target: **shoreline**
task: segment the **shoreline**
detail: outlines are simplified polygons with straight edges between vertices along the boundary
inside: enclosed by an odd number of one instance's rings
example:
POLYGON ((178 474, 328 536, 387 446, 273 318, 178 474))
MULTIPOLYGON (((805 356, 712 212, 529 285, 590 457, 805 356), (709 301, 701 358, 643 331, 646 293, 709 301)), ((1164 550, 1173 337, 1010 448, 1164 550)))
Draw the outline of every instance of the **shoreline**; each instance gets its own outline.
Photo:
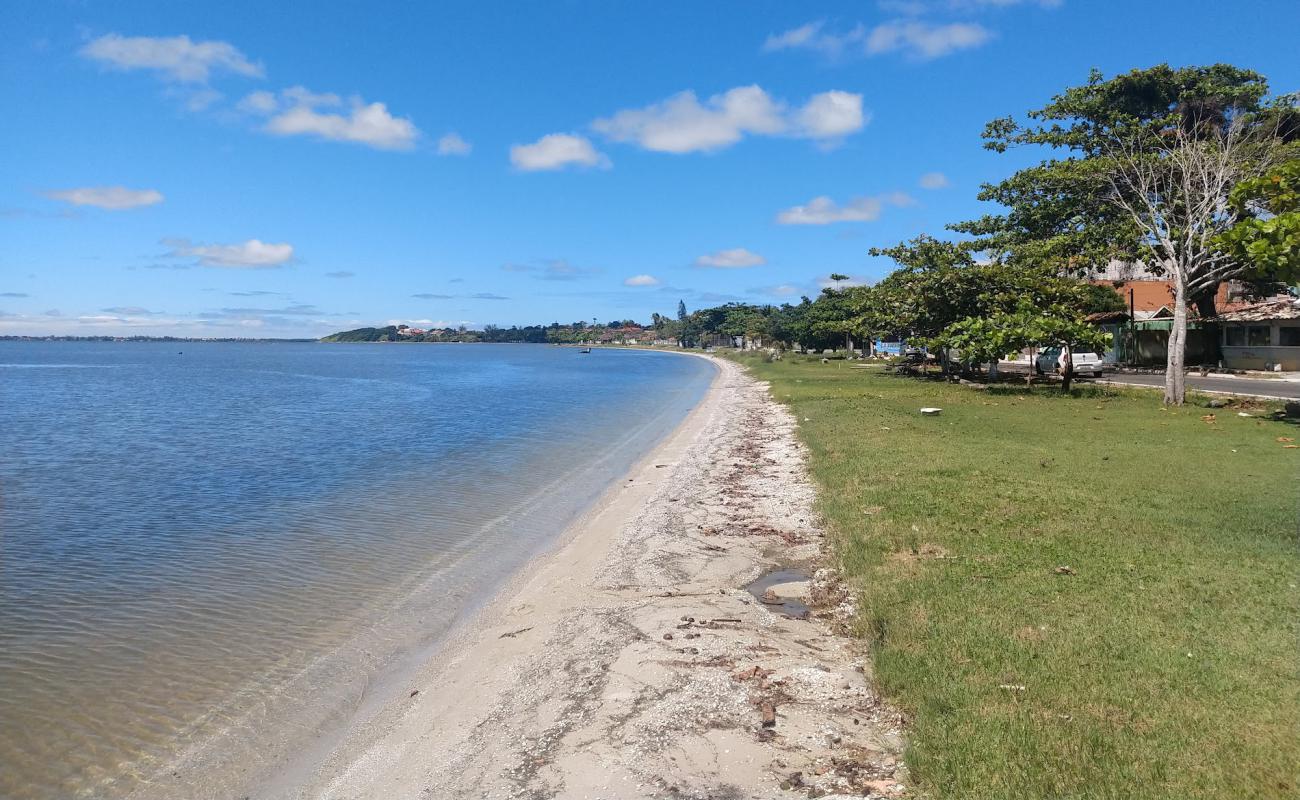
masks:
MULTIPOLYGON (((677 437, 704 405, 719 379, 720 372, 714 372, 704 395, 668 433, 626 471, 611 479, 608 487, 552 539, 469 606, 460 610, 459 619, 427 645, 415 651, 400 654, 383 672, 373 677, 364 702, 353 711, 349 723, 316 741, 284 763, 264 771, 243 787, 243 795, 252 798, 295 798, 320 796, 307 790, 326 768, 339 757, 338 749, 354 747, 357 739, 365 740, 371 729, 385 717, 401 711, 413 694, 403 687, 452 664, 454 651, 474 641, 493 617, 503 613, 505 604, 518 593, 563 550, 594 524, 594 518, 621 497, 628 483, 654 463, 665 446, 677 437)), ((694 354, 688 354, 708 361, 717 369, 716 360, 694 354)), ((457 344, 436 342, 428 344, 457 344)))
POLYGON ((516 797, 767 797, 782 784, 890 798, 901 791, 899 720, 870 691, 865 654, 832 629, 852 614, 852 604, 824 570, 812 581, 773 587, 814 605, 814 619, 793 619, 751 596, 744 586, 772 569, 819 567, 823 553, 793 418, 736 364, 709 358, 718 370, 705 396, 680 424, 555 541, 439 642, 406 682, 375 693, 338 738, 322 742, 253 782, 250 798, 516 797))
POLYGON ((663 400, 593 445, 600 445, 576 472, 547 469, 543 460, 532 470, 543 477, 543 484, 509 499, 514 510, 484 521, 483 533, 490 528, 520 532, 519 524, 543 535, 524 537, 518 547, 502 542, 502 551, 447 552, 439 568, 424 570, 407 589, 395 590, 393 603, 380 603, 381 612, 338 644, 313 655, 293 677, 274 686, 267 696, 248 700, 246 688, 234 694, 244 705, 212 707, 203 720, 180 734, 181 748, 166 759, 141 760, 121 771, 136 784, 115 795, 140 800, 179 797, 292 797, 335 747, 370 722, 417 672, 437 660, 502 595, 564 542, 587 517, 617 493, 629 474, 653 456, 695 412, 717 378, 717 367, 711 362, 691 368, 690 385, 676 398, 663 400), (464 560, 472 576, 449 587, 443 577, 446 572, 465 573, 457 563, 464 560), (553 516, 555 503, 570 504, 563 516, 553 516))

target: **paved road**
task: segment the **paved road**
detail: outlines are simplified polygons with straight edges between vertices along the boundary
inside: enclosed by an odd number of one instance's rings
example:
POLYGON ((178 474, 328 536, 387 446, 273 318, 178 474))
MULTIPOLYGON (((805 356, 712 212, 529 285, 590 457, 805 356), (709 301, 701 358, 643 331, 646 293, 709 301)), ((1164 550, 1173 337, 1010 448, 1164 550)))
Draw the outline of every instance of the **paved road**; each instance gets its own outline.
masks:
MULTIPOLYGON (((1186 379, 1186 387, 1202 391, 1262 397, 1292 399, 1300 399, 1300 383, 1278 379, 1258 378, 1204 377, 1188 375, 1186 379)), ((1164 387, 1165 376, 1156 374, 1137 374, 1115 373, 1106 376, 1102 382, 1158 387, 1164 387)))

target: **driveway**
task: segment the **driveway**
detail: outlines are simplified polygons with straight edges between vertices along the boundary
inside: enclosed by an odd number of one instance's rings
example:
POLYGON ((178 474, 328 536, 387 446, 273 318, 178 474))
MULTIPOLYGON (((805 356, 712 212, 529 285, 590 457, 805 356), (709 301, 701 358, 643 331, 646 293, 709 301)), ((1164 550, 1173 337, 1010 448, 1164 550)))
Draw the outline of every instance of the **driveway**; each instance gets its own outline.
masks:
MULTIPOLYGON (((1215 376, 1204 377, 1188 375, 1184 381, 1187 388, 1205 392, 1290 400, 1300 399, 1300 383, 1280 379, 1262 378, 1246 378, 1215 376)), ((1113 373, 1097 382, 1163 388, 1166 376, 1157 374, 1139 374, 1113 373)))

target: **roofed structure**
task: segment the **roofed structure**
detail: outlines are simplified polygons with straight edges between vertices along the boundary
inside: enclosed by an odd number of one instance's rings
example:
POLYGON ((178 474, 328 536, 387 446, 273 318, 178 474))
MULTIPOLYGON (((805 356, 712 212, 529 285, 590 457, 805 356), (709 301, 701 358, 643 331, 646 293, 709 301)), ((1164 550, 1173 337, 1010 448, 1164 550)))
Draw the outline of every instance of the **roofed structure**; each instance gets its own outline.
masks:
POLYGON ((1277 320, 1300 320, 1300 299, 1289 296, 1271 298, 1267 300, 1249 305, 1218 315, 1215 320, 1219 322, 1261 322, 1277 320))

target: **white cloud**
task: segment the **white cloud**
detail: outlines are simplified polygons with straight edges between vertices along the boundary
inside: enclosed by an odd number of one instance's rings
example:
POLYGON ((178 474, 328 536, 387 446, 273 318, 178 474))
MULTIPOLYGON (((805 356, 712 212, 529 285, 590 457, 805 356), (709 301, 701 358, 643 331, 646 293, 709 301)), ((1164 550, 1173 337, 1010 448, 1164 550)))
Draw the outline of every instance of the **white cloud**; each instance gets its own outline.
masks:
POLYGON ((695 262, 696 266, 712 268, 747 268, 761 265, 766 263, 766 258, 745 248, 733 248, 698 257, 695 262))
POLYGON ((913 20, 891 22, 880 25, 872 30, 865 43, 866 53, 875 54, 903 51, 914 58, 927 60, 943 56, 959 50, 980 46, 991 39, 992 33, 977 23, 967 23, 934 24, 913 20))
POLYGON ((45 192, 45 197, 66 202, 76 206, 92 206, 109 210, 122 210, 153 205, 163 202, 164 197, 159 191, 151 189, 139 190, 118 186, 86 187, 45 192))
POLYGON ((842 91, 829 91, 815 96, 798 112, 798 122, 801 129, 809 136, 816 139, 835 139, 860 130, 866 123, 862 107, 862 96, 842 91))
POLYGON ((919 184, 923 189, 934 190, 946 188, 950 185, 947 176, 940 172, 930 172, 921 176, 919 180, 919 184))
POLYGON ((205 266, 224 268, 264 269, 277 268, 292 260, 294 251, 292 245, 285 243, 266 243, 254 238, 241 243, 229 244, 195 245, 184 239, 163 241, 173 249, 168 253, 169 257, 182 258, 193 258, 205 266))
POLYGON ((452 155, 461 156, 468 155, 472 149, 472 145, 455 132, 449 132, 441 137, 437 143, 437 153, 440 155, 452 155))
POLYGON ((510 148, 510 161, 516 168, 526 171, 558 170, 570 165, 589 167, 609 168, 611 163, 608 157, 596 150, 590 141, 583 136, 556 133, 544 136, 535 143, 524 145, 515 145, 510 148))
POLYGON ((293 87, 281 92, 281 98, 272 106, 260 92, 245 98, 245 107, 274 115, 266 122, 265 131, 282 136, 306 135, 328 140, 351 142, 386 150, 406 150, 412 148, 420 132, 409 119, 393 116, 384 103, 376 102, 367 104, 359 97, 350 98, 350 108, 343 112, 321 111, 320 108, 337 108, 343 105, 341 98, 333 94, 315 94, 301 87, 293 87))
MULTIPOLYGON (((393 116, 383 102, 366 103, 355 95, 345 103, 343 98, 333 93, 315 93, 299 85, 282 90, 278 95, 265 91, 256 91, 244 97, 236 106, 242 112, 270 117, 263 128, 266 132, 283 136, 305 135, 335 141, 353 142, 384 150, 410 150, 420 136, 420 131, 409 119, 393 116), (321 109, 339 109, 333 112, 321 109)), ((446 136, 439 143, 439 152, 443 153, 446 136)), ((461 140, 467 152, 469 145, 461 140)))
POLYGON ((640 274, 628 278, 623 281, 625 286, 634 287, 645 287, 656 286, 660 284, 660 280, 652 275, 644 274, 640 274))
POLYGON ((643 108, 622 110, 592 123, 593 129, 615 141, 634 143, 645 149, 659 152, 680 153, 716 151, 735 144, 747 135, 789 136, 826 140, 838 138, 861 129, 866 123, 861 96, 837 90, 814 95, 803 107, 791 110, 784 102, 775 99, 758 85, 734 88, 700 102, 694 92, 685 91, 643 108))
POLYGON ((772 34, 768 36, 763 45, 762 50, 766 52, 773 52, 786 49, 806 48, 819 49, 819 41, 821 37, 820 31, 824 24, 822 21, 807 23, 779 34, 772 34))
POLYGON ((205 83, 213 72, 228 72, 249 77, 263 77, 263 68, 252 62, 233 45, 220 41, 195 42, 187 36, 163 37, 126 37, 116 34, 107 34, 89 42, 79 51, 83 56, 120 70, 151 70, 159 72, 169 79, 182 82, 205 83))
POLYGON ((864 222, 878 219, 886 205, 905 206, 914 204, 915 200, 905 193, 894 192, 879 196, 854 198, 842 207, 828 196, 819 196, 802 205, 797 205, 779 212, 775 221, 783 225, 824 225, 843 222, 864 222))
POLYGON ((278 101, 274 93, 263 90, 258 90, 244 97, 237 105, 238 109, 249 113, 270 114, 278 109, 278 101))
POLYGON ((861 52, 868 34, 866 27, 859 23, 850 30, 840 33, 826 31, 824 21, 814 21, 782 33, 769 35, 762 47, 763 52, 773 52, 790 49, 799 49, 815 51, 829 58, 839 58, 848 52, 861 52))
POLYGON ((762 47, 767 52, 791 49, 811 50, 833 59, 848 55, 876 55, 900 51, 915 59, 927 60, 984 44, 992 38, 992 33, 977 23, 936 24, 914 19, 889 21, 869 29, 861 23, 844 32, 827 31, 823 21, 811 22, 783 33, 770 35, 762 47))
POLYGON ((336 93, 317 93, 299 85, 282 90, 281 95, 293 105, 320 106, 327 106, 334 107, 342 105, 342 98, 336 93))

